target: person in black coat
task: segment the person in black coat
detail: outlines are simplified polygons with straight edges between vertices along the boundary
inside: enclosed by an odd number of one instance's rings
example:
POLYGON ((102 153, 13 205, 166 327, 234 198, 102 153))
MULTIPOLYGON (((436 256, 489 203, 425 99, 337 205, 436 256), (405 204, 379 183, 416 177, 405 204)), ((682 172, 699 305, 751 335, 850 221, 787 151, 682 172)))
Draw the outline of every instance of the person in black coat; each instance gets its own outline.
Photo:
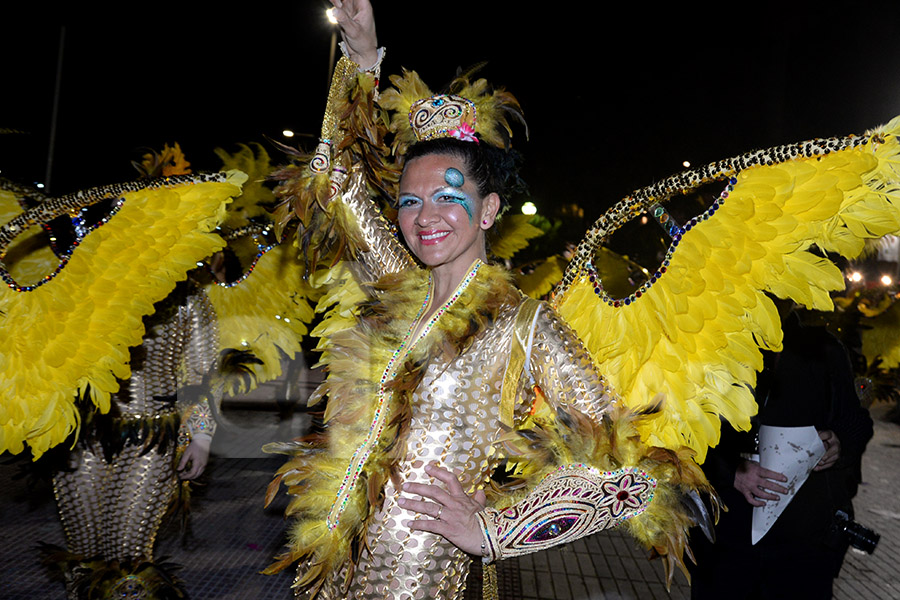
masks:
POLYGON ((697 563, 692 569, 692 600, 784 598, 818 600, 832 598, 833 579, 838 575, 848 543, 833 527, 837 509, 853 517, 851 502, 861 477, 861 457, 874 430, 871 418, 857 397, 853 371, 845 347, 822 326, 804 326, 794 311, 784 319, 784 347, 781 353, 767 353, 765 370, 759 376, 756 395, 760 410, 751 432, 737 432, 724 424, 720 445, 711 449, 702 468, 727 507, 716 528, 716 540, 713 545, 702 535, 691 535, 697 563), (751 544, 752 507, 760 506, 786 492, 784 475, 765 469, 748 457, 756 452, 758 424, 787 427, 815 425, 827 451, 779 518, 756 545, 751 544))

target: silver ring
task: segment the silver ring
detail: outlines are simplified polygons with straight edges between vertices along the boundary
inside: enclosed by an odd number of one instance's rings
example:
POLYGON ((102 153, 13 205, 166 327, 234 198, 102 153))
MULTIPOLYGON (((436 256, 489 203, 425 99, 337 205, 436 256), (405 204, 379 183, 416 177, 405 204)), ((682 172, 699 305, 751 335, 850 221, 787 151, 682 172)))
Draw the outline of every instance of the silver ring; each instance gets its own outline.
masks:
POLYGON ((439 509, 437 514, 435 518, 436 520, 440 520, 441 518, 442 511, 444 507, 443 505, 439 505, 439 509))

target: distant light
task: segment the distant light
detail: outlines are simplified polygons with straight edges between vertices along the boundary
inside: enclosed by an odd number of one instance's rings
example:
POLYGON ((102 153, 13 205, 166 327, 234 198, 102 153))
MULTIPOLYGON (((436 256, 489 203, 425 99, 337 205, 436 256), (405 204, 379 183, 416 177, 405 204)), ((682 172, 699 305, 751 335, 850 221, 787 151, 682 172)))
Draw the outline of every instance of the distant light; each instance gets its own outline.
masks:
POLYGON ((684 168, 690 168, 691 164, 690 161, 685 160, 682 164, 684 168))
POLYGON ((537 213, 537 208, 535 204, 529 201, 524 203, 521 208, 521 212, 526 215, 533 215, 537 213))
POLYGON ((855 282, 860 282, 863 278, 862 274, 857 271, 855 271, 851 273, 849 277, 850 281, 855 282))
POLYGON ((330 8, 326 11, 326 15, 329 22, 333 25, 339 24, 334 14, 335 9, 334 8, 330 8))
POLYGON ((648 219, 647 215, 642 215, 640 221, 642 225, 646 225, 648 223, 648 219))
POLYGON ((883 275, 881 278, 881 282, 884 286, 888 286, 892 285, 892 278, 888 275, 883 275))
POLYGON ((38 189, 42 189, 46 186, 42 183, 37 183, 36 186, 38 189))
POLYGON ((291 138, 295 135, 293 131, 288 129, 284 129, 286 130, 283 130, 282 134, 284 137, 291 138))

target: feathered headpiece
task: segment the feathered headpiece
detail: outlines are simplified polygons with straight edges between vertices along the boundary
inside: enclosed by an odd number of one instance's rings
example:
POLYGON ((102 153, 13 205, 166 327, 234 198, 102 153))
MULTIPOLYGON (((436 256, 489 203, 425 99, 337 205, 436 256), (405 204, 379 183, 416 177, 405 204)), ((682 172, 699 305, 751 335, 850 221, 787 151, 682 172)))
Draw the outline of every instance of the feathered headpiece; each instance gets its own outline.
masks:
POLYGON ((452 81, 446 93, 436 95, 428 89, 416 72, 404 70, 403 76, 391 76, 390 80, 394 87, 382 93, 379 102, 381 106, 391 112, 390 129, 393 134, 392 153, 400 161, 408 149, 414 142, 447 137, 451 137, 468 141, 483 141, 497 147, 508 149, 513 135, 510 120, 526 125, 521 108, 514 95, 501 88, 492 91, 487 81, 483 78, 471 81, 468 73, 461 74, 452 81))
POLYGON ((297 244, 309 261, 307 273, 313 272, 322 257, 329 256, 333 265, 348 251, 352 253, 366 245, 354 230, 341 225, 354 219, 342 204, 331 202, 343 191, 350 170, 356 165, 365 170, 367 186, 385 198, 395 198, 405 155, 410 146, 418 141, 446 137, 481 141, 498 148, 509 149, 513 122, 525 124, 520 105, 513 95, 502 89, 493 90, 485 79, 470 81, 471 70, 455 77, 444 94, 436 95, 423 83, 417 73, 404 70, 403 75, 389 78, 394 87, 378 95, 370 72, 359 76, 358 67, 345 56, 336 67, 318 146, 314 152, 302 153, 283 146, 296 162, 274 171, 269 179, 277 183, 274 196, 280 201, 273 214, 278 238, 292 221, 297 224, 297 244))

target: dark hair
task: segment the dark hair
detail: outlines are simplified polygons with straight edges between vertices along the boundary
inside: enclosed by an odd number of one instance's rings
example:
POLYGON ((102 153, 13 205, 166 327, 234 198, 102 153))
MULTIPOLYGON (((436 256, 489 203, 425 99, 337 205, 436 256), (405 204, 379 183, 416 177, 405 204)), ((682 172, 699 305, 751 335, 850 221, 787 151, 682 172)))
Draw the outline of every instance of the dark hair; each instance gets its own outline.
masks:
POLYGON ((450 138, 439 138, 420 142, 411 146, 404 158, 405 165, 415 158, 431 155, 448 155, 459 159, 465 164, 468 175, 473 178, 479 193, 482 197, 495 191, 501 197, 501 213, 509 204, 509 195, 525 192, 526 187, 519 175, 521 156, 515 151, 498 148, 483 141, 477 143, 450 138))

